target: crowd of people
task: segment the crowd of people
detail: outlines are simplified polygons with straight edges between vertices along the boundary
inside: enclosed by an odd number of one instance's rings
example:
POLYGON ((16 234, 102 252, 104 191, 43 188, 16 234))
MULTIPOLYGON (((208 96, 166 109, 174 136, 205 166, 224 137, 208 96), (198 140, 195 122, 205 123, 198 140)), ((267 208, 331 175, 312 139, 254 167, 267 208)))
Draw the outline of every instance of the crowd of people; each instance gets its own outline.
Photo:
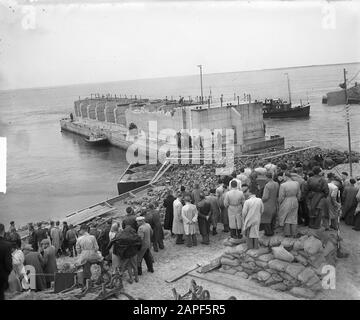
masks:
POLYGON ((159 203, 151 202, 137 214, 130 205, 126 210, 126 214, 120 223, 110 219, 101 227, 94 222, 81 225, 79 230, 63 221, 61 228, 59 221, 51 222, 49 228, 44 228, 41 222, 36 228, 30 223, 28 243, 21 248, 22 242, 13 221, 7 233, 3 224, 0 225, 0 299, 4 298, 4 289, 21 291, 23 279, 27 279, 25 266, 30 265, 36 269, 36 290, 42 290, 50 287, 57 269, 56 259, 62 256, 76 257, 78 266, 82 266, 84 283, 91 277, 91 265, 96 264, 106 264, 123 275, 127 270, 129 283, 138 282, 142 272, 142 263, 144 259, 148 272, 154 273, 154 258, 152 253, 164 249, 164 229, 169 230, 174 239, 176 245, 197 246, 197 233, 201 234, 201 244, 210 245, 210 235, 217 235, 219 223, 223 232, 229 233, 232 239, 246 238, 248 248, 259 248, 260 230, 267 236, 272 236, 277 226, 281 228, 285 237, 298 237, 297 225, 303 225, 317 230, 322 227, 326 230, 337 229, 339 220, 343 220, 348 225, 352 225, 354 230, 360 231, 360 178, 352 179, 345 171, 339 177, 332 173, 325 174, 316 161, 308 168, 295 162, 291 165, 281 162, 276 165, 272 163, 258 163, 259 167, 244 166, 230 176, 221 176, 216 184, 205 187, 196 181, 191 188, 183 186, 169 190, 161 205, 166 209, 163 224, 159 208, 159 203))

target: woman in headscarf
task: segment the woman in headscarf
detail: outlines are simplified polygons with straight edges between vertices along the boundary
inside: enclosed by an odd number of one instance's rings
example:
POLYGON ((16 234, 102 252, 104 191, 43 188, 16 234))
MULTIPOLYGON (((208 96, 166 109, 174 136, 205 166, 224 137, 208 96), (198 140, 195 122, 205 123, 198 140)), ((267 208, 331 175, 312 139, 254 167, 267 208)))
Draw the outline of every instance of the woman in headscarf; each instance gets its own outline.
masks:
POLYGON ((54 280, 54 275, 57 271, 56 254, 56 250, 54 246, 52 246, 49 239, 45 239, 41 241, 41 245, 43 252, 44 268, 44 272, 46 275, 46 282, 48 289, 54 280))
POLYGON ((30 265, 34 267, 35 268, 36 280, 36 291, 41 291, 46 289, 46 280, 44 274, 43 266, 44 264, 44 260, 42 256, 39 252, 35 251, 33 251, 33 249, 31 245, 25 245, 24 249, 23 247, 23 251, 25 258, 25 265, 30 265))
POLYGON ((12 250, 12 261, 13 269, 8 278, 8 282, 9 286, 8 290, 12 293, 16 292, 20 292, 22 291, 22 287, 21 282, 26 275, 25 269, 24 266, 24 262, 25 258, 23 253, 17 245, 13 245, 12 250))

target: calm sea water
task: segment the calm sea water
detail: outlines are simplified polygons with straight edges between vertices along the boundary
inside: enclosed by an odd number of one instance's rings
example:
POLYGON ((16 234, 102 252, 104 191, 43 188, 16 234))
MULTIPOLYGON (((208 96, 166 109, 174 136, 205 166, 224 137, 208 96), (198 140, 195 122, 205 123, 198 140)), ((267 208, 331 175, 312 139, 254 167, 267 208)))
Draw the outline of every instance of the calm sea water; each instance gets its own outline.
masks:
MULTIPOLYGON (((73 100, 95 93, 123 94, 154 98, 188 96, 194 97, 199 94, 199 76, 194 76, 68 86, 64 87, 0 91, 0 136, 6 136, 8 143, 7 194, 0 194, 0 221, 7 224, 14 219, 19 225, 32 221, 47 220, 51 218, 62 218, 71 211, 85 207, 116 195, 116 183, 122 171, 126 168, 125 151, 112 147, 97 149, 87 145, 81 137, 60 132, 59 120, 73 110, 73 100)), ((278 97, 287 98, 287 82, 284 73, 288 72, 291 82, 292 99, 294 103, 308 98, 311 104, 311 118, 304 120, 266 120, 267 134, 279 134, 285 136, 287 145, 310 145, 304 141, 312 140, 312 144, 344 150, 347 148, 347 132, 343 106, 329 107, 321 104, 321 98, 326 92, 337 89, 337 85, 342 81, 343 68, 347 68, 349 80, 360 68, 360 64, 322 66, 204 75, 204 96, 209 94, 210 87, 214 98, 219 98, 222 93, 227 100, 233 99, 234 93, 242 97, 244 93, 250 93, 253 99, 263 99, 267 97, 278 97)), ((351 130, 354 150, 360 151, 360 106, 354 105, 351 111, 351 130)))

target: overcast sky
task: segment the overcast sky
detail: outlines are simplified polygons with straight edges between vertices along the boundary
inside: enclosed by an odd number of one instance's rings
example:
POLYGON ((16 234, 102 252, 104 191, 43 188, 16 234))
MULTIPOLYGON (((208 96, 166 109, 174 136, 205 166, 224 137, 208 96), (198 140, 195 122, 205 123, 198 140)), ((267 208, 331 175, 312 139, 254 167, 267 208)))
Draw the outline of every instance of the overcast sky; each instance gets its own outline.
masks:
POLYGON ((34 6, 27 7, 16 5, 15 0, 0 0, 0 89, 63 85, 70 84, 198 74, 197 64, 204 64, 207 73, 235 71, 319 64, 325 64, 360 61, 360 6, 358 2, 340 2, 332 5, 335 9, 335 20, 332 19, 332 11, 325 10, 326 2, 273 3, 213 2, 158 3, 150 2, 127 4, 91 4, 87 5, 71 4, 48 5, 35 2, 34 6))

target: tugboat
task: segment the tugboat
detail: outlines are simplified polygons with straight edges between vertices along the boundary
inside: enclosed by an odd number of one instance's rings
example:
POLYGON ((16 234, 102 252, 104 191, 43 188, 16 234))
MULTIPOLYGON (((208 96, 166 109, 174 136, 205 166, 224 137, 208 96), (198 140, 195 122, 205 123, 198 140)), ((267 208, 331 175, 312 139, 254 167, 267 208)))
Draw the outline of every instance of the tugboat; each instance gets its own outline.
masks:
POLYGON ((308 118, 310 113, 310 103, 303 104, 300 99, 300 105, 293 107, 291 100, 290 83, 289 78, 286 72, 288 82, 289 102, 285 101, 281 99, 266 99, 263 103, 263 119, 274 118, 308 118))
POLYGON ((97 134, 91 133, 89 137, 90 138, 85 138, 84 140, 88 143, 95 146, 99 146, 108 145, 109 143, 107 137, 101 134, 97 134))

